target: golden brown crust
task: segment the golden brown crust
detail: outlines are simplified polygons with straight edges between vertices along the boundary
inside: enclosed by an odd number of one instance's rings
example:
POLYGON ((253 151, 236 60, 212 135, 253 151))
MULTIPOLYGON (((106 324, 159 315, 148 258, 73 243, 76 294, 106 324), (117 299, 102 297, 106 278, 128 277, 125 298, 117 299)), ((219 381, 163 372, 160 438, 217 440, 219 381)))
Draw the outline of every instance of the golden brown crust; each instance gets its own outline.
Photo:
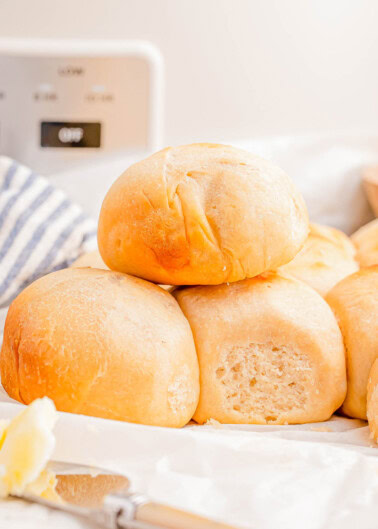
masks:
POLYGON ((374 440, 378 443, 378 358, 374 363, 370 371, 368 382, 367 397, 367 416, 371 433, 374 440))
POLYGON ((268 269, 275 268, 290 261, 302 247, 308 231, 307 211, 303 199, 285 173, 271 163, 249 153, 229 146, 209 144, 195 144, 165 149, 130 167, 113 185, 104 200, 99 220, 98 241, 101 255, 109 268, 142 277, 158 283, 175 284, 219 284, 227 281, 231 282, 254 276, 268 269))
POLYGON ((331 310, 323 299, 312 289, 303 283, 283 274, 271 272, 258 277, 230 284, 177 289, 174 294, 191 325, 199 358, 201 387, 200 399, 194 418, 200 424, 212 418, 222 423, 238 423, 277 424, 314 422, 328 419, 344 400, 346 389, 345 359, 341 334, 331 310))
POLYGON ((378 265, 373 267, 365 268, 341 281, 327 295, 326 300, 334 312, 343 335, 346 352, 348 389, 346 398, 341 410, 348 416, 366 420, 366 391, 369 372, 373 363, 378 356, 378 327, 377 323, 378 305, 378 265))
POLYGON ((11 305, 6 321, 0 361, 2 384, 11 397, 25 403, 46 395, 54 401, 58 410, 146 424, 180 427, 189 421, 196 407, 199 392, 198 365, 192 334, 189 325, 172 296, 157 286, 140 279, 113 272, 87 268, 62 270, 39 279, 22 292, 11 305))
POLYGON ((325 296, 330 289, 345 277, 357 271, 359 267, 355 259, 355 255, 356 251, 350 239, 342 231, 329 227, 311 223, 309 235, 301 251, 296 255, 292 261, 280 268, 280 270, 306 283, 317 291, 320 295, 325 296))
POLYGON ((351 239, 357 250, 356 258, 362 268, 375 265, 378 265, 378 219, 375 219, 362 227, 352 235, 351 239))

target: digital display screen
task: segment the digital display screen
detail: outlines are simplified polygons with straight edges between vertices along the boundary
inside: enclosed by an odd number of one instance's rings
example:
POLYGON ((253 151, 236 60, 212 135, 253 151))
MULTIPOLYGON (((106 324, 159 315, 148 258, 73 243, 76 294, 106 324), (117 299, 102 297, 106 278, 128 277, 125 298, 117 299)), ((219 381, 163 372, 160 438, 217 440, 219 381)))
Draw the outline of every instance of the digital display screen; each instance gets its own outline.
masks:
POLYGON ((99 148, 101 145, 101 123, 65 122, 45 122, 41 122, 41 147, 66 148, 99 148))

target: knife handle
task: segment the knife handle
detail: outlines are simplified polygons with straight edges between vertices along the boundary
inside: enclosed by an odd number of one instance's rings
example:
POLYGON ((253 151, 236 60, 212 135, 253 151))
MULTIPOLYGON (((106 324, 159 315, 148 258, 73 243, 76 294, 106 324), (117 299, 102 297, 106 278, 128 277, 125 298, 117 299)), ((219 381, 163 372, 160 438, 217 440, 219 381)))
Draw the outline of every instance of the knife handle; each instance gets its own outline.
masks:
POLYGON ((235 527, 210 520, 206 518, 184 511, 149 501, 145 498, 137 494, 135 496, 130 494, 128 499, 134 504, 133 514, 131 519, 129 510, 122 511, 117 519, 118 529, 236 529, 235 527))

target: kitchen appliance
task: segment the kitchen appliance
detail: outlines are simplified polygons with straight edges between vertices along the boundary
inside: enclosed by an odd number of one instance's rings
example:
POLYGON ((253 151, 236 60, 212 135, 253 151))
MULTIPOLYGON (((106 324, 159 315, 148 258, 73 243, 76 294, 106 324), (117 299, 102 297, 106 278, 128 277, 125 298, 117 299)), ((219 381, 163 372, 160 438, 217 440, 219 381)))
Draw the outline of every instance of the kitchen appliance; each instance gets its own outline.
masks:
POLYGON ((0 39, 0 154, 8 155, 42 173, 51 174, 77 165, 83 161, 93 162, 99 159, 126 156, 139 152, 154 151, 160 147, 162 135, 163 89, 163 62, 158 49, 150 43, 134 41, 80 40, 0 39))

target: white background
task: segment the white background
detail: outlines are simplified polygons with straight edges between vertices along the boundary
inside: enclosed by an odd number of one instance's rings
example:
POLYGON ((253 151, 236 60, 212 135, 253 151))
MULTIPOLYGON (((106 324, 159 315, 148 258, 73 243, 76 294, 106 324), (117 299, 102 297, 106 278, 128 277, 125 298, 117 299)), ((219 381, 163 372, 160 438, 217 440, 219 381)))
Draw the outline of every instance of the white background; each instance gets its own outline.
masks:
POLYGON ((374 0, 56 0, 0 0, 0 36, 27 37, 132 38, 150 39, 160 47, 166 62, 166 100, 165 143, 179 143, 189 141, 227 139, 332 130, 378 130, 378 2, 374 0))

